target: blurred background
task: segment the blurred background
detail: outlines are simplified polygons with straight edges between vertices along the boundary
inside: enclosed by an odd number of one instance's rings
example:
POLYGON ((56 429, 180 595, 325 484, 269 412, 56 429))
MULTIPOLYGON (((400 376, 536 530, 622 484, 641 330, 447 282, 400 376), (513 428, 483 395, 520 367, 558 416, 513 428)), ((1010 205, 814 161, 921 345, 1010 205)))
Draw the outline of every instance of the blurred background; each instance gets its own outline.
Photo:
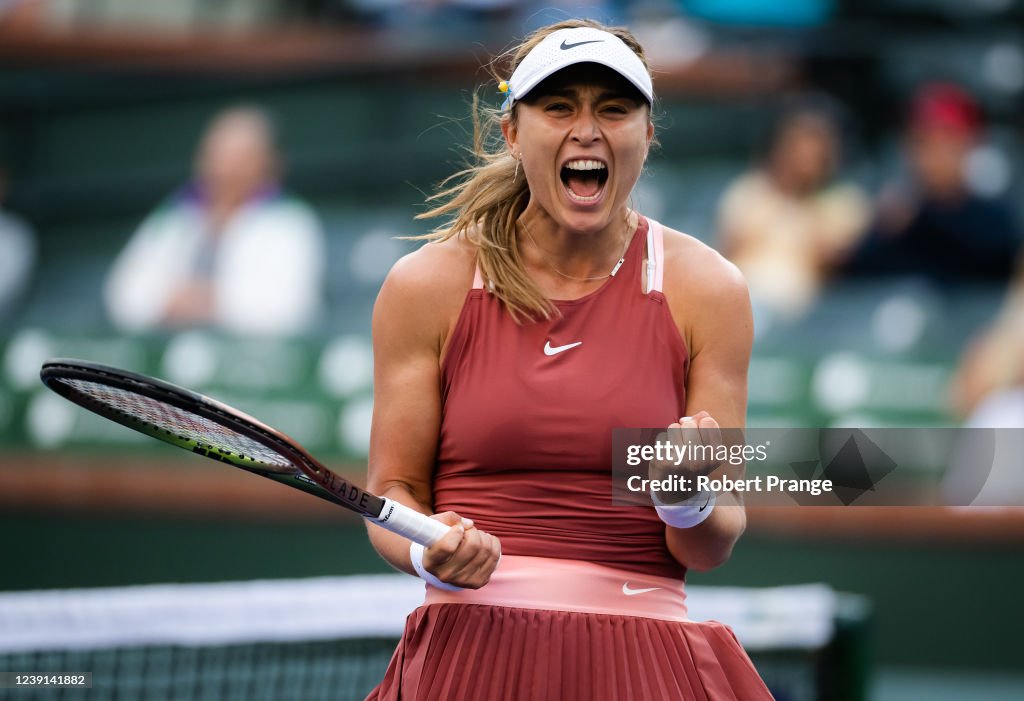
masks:
MULTIPOLYGON (((1018 0, 639 0, 516 2, 509 0, 0 0, 0 552, 0 591, 385 573, 356 520, 307 496, 186 456, 77 409, 41 387, 37 369, 48 356, 73 356, 152 374, 217 397, 289 433, 329 466, 362 481, 372 403, 371 308, 387 270, 432 223, 413 219, 436 184, 464 163, 473 90, 495 107, 503 100, 484 64, 539 25, 578 15, 630 26, 648 50, 654 69, 659 144, 633 197, 636 209, 717 247, 743 270, 751 286, 756 322, 748 420, 758 426, 1024 426, 1024 175, 1024 4, 1018 0)), ((1024 516, 1018 508, 752 509, 749 529, 726 567, 690 579, 697 585, 765 586, 817 582, 857 595, 842 656, 813 654, 845 667, 844 691, 816 691, 817 698, 928 699, 1024 699, 1024 660, 1017 634, 1024 617, 1014 583, 1024 574, 1024 516)), ((1024 461, 1017 452, 998 470, 1002 494, 1024 495, 1024 461)), ((918 468, 914 476, 937 490, 957 481, 950 469, 918 468)))

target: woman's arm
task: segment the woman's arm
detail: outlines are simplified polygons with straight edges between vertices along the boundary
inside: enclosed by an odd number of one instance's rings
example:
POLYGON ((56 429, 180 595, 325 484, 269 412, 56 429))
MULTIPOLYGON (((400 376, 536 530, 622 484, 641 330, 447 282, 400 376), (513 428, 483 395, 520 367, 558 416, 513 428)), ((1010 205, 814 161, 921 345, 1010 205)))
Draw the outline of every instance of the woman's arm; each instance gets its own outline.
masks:
MULTIPOLYGON (((689 349, 690 361, 686 391, 686 415, 680 422, 683 428, 698 428, 705 442, 716 429, 741 429, 745 426, 748 369, 753 337, 753 321, 746 284, 738 270, 710 248, 678 234, 671 237, 666 233, 667 270, 665 280, 670 307, 689 349)), ((718 501, 710 517, 693 528, 666 527, 667 545, 673 556, 689 569, 708 570, 725 563, 747 523, 741 493, 718 494, 718 501)))
MULTIPOLYGON (((452 263, 458 263, 457 251, 443 250, 443 244, 430 244, 398 262, 387 278, 375 304, 373 320, 374 358, 374 407, 369 456, 368 488, 371 492, 394 500, 428 515, 433 513, 432 478, 441 421, 440 353, 444 338, 465 293, 453 285, 452 263)), ((449 511, 436 517, 455 528, 424 553, 424 567, 443 581, 474 589, 486 584, 501 552, 497 539, 477 529, 449 511)), ((409 540, 368 523, 370 541, 385 560, 402 571, 413 573, 409 552, 409 540)))

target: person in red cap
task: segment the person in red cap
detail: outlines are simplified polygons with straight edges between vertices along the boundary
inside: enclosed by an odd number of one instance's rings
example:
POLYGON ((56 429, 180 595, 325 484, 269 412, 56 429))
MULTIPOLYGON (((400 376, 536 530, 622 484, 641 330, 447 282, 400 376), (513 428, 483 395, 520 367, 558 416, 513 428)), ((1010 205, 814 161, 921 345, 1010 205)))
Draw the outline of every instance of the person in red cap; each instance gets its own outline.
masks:
POLYGON ((911 182, 887 187, 880 198, 873 231, 846 266, 847 271, 861 274, 921 276, 941 286, 975 283, 1004 283, 1010 278, 1021 243, 1018 227, 1008 209, 1000 203, 972 192, 967 176, 968 158, 978 144, 982 130, 981 110, 974 98, 959 86, 947 83, 934 83, 923 86, 912 100, 905 142, 911 182))
MULTIPOLYGON (((510 54, 514 70, 499 80, 506 104, 484 116, 493 131, 477 132, 476 162, 452 181, 428 216, 446 217, 428 243, 396 264, 381 289, 374 311, 374 411, 369 460, 368 488, 452 526, 449 533, 427 549, 370 525, 370 538, 384 560, 426 581, 426 603, 413 612, 381 685, 368 698, 376 700, 618 701, 624 699, 772 699, 731 629, 719 623, 688 620, 684 583, 687 569, 709 569, 725 563, 746 524, 742 500, 734 491, 676 493, 652 505, 618 505, 612 499, 612 430, 621 427, 674 427, 712 444, 721 427, 743 427, 752 329, 749 295, 739 271, 707 245, 633 211, 630 199, 654 137, 652 81, 642 48, 628 31, 575 19, 540 29, 510 54)), ((682 464, 679 471, 692 475, 708 466, 682 464)))

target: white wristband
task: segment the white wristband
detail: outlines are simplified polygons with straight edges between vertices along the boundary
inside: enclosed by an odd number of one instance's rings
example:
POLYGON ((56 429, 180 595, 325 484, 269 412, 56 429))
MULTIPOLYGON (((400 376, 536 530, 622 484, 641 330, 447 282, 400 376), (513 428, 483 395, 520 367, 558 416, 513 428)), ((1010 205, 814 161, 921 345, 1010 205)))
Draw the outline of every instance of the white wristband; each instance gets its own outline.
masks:
POLYGON ((651 498, 660 519, 669 526, 676 528, 690 528, 698 525, 710 516, 716 503, 716 491, 702 490, 685 500, 675 504, 664 504, 657 499, 657 494, 652 492, 651 498))
POLYGON ((425 569, 423 562, 424 546, 413 541, 410 545, 410 556, 412 564, 418 576, 428 584, 436 588, 449 591, 459 591, 463 588, 442 581, 425 569))

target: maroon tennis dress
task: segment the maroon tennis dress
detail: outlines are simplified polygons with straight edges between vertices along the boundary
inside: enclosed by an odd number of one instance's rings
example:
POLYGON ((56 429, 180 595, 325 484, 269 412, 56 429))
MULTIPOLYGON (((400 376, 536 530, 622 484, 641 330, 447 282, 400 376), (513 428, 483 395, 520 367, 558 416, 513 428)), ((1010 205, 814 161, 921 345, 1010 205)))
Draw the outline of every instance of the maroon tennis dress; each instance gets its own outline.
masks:
POLYGON ((662 292, 662 227, 641 217, 621 269, 597 290, 577 300, 555 302, 561 314, 552 320, 517 325, 477 275, 464 303, 442 368, 443 416, 434 483, 435 511, 455 510, 501 540, 503 557, 489 584, 477 591, 443 592, 427 585, 426 604, 413 612, 383 681, 367 699, 418 701, 436 700, 611 701, 674 699, 755 701, 772 698, 730 629, 720 623, 687 621, 683 585, 685 570, 667 551, 664 526, 652 508, 613 505, 610 476, 613 428, 666 426, 684 414, 688 354, 662 292))

